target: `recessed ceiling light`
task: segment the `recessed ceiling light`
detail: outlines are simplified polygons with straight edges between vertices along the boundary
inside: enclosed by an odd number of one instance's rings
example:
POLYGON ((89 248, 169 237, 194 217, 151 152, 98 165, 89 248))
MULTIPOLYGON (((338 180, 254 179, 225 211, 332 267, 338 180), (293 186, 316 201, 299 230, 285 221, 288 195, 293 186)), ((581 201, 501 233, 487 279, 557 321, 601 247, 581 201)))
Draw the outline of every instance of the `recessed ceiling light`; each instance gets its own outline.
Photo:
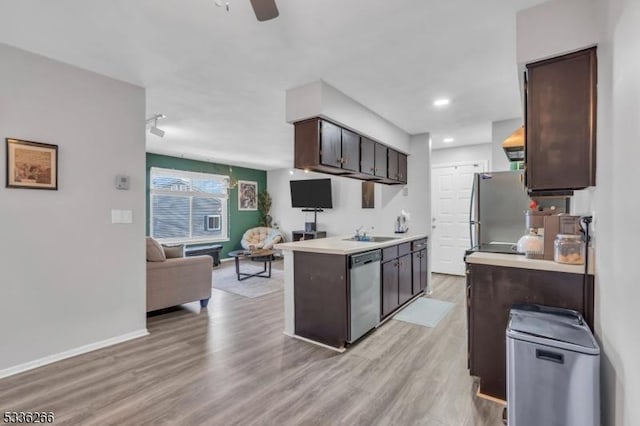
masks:
POLYGON ((292 171, 291 169, 289 172, 290 175, 293 175, 294 173, 293 169, 292 171))
POLYGON ((454 141, 454 138, 450 137, 447 137, 443 139, 443 142, 446 143, 450 143, 454 141))
POLYGON ((450 99, 444 98, 440 98, 442 99, 436 99, 433 103, 434 106, 440 107, 445 106, 450 104, 450 99))

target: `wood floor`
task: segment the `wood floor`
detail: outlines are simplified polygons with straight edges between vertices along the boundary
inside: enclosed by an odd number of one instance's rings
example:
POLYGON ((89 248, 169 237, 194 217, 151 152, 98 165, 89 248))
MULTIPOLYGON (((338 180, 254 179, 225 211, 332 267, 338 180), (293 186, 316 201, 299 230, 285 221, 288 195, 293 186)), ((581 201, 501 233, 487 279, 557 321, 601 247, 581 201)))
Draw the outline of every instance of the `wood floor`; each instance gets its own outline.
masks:
POLYGON ((466 368, 466 327, 463 278, 435 275, 433 297, 454 302, 456 307, 434 329, 394 320, 389 321, 363 341, 341 354, 283 336, 283 291, 251 299, 215 290, 208 311, 200 312, 196 303, 177 310, 148 318, 150 336, 32 370, 0 381, 0 411, 54 411, 57 424, 82 425, 433 425, 501 425, 501 406, 475 397, 476 387, 466 368))

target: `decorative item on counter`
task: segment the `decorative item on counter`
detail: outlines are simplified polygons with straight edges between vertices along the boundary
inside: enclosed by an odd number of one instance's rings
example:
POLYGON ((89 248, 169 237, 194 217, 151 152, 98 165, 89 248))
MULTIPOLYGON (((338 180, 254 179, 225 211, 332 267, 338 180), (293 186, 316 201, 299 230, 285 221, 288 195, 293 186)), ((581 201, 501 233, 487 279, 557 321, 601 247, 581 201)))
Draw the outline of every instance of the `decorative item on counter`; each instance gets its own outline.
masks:
POLYGON ((517 252, 524 253, 526 258, 535 259, 542 259, 544 254, 544 240, 542 236, 538 235, 536 228, 531 228, 528 234, 520 238, 517 244, 517 252))
POLYGON ((401 214, 397 217, 395 224, 395 233, 406 233, 408 230, 408 222, 410 219, 410 213, 406 212, 405 210, 401 210, 401 214))
POLYGON ((554 243, 554 261, 558 263, 581 265, 585 263, 585 257, 586 245, 581 236, 580 235, 562 234, 558 234, 554 243))

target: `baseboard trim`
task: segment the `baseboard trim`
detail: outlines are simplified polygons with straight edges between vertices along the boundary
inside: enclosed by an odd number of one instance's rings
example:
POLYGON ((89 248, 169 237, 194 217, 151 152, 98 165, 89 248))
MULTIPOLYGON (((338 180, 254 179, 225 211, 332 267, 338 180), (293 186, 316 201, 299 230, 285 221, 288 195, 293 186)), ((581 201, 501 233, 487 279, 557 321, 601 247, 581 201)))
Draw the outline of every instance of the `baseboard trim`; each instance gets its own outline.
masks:
POLYGON ((289 337, 303 341, 309 343, 328 349, 341 353, 345 352, 347 350, 344 347, 338 348, 331 346, 300 336, 294 334, 286 333, 288 332, 283 332, 283 334, 289 337))
POLYGON ((0 370, 0 379, 14 375, 46 365, 69 358, 121 343, 149 335, 149 331, 145 328, 108 339, 86 345, 48 356, 11 367, 6 369, 0 370))

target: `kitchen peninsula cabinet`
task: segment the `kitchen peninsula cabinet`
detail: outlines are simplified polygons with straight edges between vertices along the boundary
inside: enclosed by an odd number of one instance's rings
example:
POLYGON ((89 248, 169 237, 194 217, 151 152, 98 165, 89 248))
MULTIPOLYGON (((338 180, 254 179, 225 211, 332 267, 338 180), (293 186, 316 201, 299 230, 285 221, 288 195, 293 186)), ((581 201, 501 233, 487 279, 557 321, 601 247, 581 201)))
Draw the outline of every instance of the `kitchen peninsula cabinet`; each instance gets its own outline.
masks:
POLYGON ((382 294, 382 318, 385 318, 426 288, 427 271, 426 240, 423 239, 390 247, 383 249, 381 282, 382 294))
POLYGON ((359 241, 343 236, 276 244, 275 248, 283 251, 285 274, 284 284, 284 322, 286 335, 343 351, 352 343, 380 325, 383 319, 423 292, 414 287, 412 257, 426 247, 426 234, 404 234, 400 236, 378 236, 370 241, 359 241), (367 270, 354 271, 354 254, 359 257, 366 256, 370 251, 382 256, 359 264, 359 269, 364 266, 367 270), (386 302, 387 308, 385 316, 381 311, 386 302), (390 297, 384 295, 385 288, 389 291, 390 297))
POLYGON ((596 47, 566 55, 528 64, 525 79, 525 180, 529 192, 544 191, 567 191, 584 188, 595 185, 596 151, 596 108, 597 70, 596 47))
POLYGON ((407 155, 399 152, 380 143, 322 118, 314 118, 295 123, 294 160, 294 166, 299 169, 308 170, 389 184, 405 184, 407 173, 407 155))
MULTIPOLYGON (((509 310, 514 303, 532 303, 577 310, 581 312, 589 326, 593 328, 593 275, 588 275, 586 279, 582 273, 572 273, 500 266, 474 263, 469 263, 470 257, 467 257, 467 269, 468 359, 470 374, 480 377, 480 392, 485 395, 506 400, 506 363, 505 334, 508 323, 509 310)), ((539 261, 546 262, 553 268, 553 261, 539 261)), ((525 259, 517 259, 523 263, 525 259)))

